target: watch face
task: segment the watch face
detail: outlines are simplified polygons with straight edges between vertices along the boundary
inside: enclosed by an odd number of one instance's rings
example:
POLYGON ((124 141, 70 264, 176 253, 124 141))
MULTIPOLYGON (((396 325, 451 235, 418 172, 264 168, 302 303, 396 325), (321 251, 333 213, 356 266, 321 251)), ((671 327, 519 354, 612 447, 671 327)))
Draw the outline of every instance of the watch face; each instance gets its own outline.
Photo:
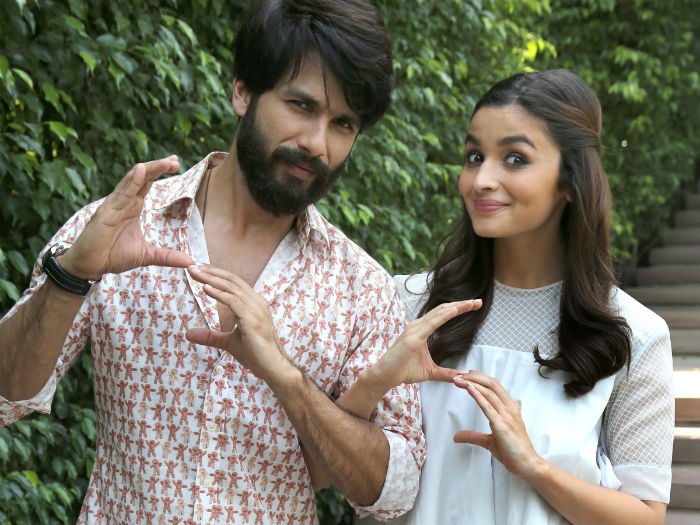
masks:
POLYGON ((54 257, 58 256, 64 253, 72 246, 70 243, 66 242, 59 242, 53 245, 52 245, 50 249, 51 253, 54 257))

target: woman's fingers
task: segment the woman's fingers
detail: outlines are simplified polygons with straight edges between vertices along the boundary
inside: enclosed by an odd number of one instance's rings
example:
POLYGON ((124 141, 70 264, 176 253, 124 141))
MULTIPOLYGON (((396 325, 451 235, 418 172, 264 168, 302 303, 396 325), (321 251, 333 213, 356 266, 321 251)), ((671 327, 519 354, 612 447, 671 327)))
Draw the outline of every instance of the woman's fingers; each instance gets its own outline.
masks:
POLYGON ((475 401, 489 421, 492 421, 498 417, 498 410, 494 407, 489 399, 475 384, 463 378, 463 376, 458 376, 453 380, 456 385, 466 389, 475 401))
POLYGON ((481 308, 482 303, 481 299, 468 300, 446 303, 439 305, 428 312, 415 323, 418 329, 418 336, 424 339, 426 339, 441 326, 448 321, 461 314, 481 308))
POLYGON ((504 405, 510 405, 513 401, 512 399, 504 387, 494 378, 488 375, 478 371, 470 371, 465 375, 465 379, 473 383, 487 388, 496 394, 504 405))
POLYGON ((462 430, 454 434, 453 439, 454 443, 465 443, 477 445, 488 449, 493 434, 488 434, 470 430, 462 430))

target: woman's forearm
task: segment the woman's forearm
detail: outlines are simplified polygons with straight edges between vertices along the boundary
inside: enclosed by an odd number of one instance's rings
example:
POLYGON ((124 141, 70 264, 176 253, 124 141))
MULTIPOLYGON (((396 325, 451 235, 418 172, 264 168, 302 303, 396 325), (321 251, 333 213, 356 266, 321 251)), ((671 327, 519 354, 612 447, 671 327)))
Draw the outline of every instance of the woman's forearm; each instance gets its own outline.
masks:
POLYGON ((374 410, 384 396, 394 385, 386 382, 386 379, 379 370, 378 364, 376 364, 361 373, 356 382, 343 394, 336 400, 336 404, 345 410, 365 419, 369 419, 374 410))
POLYGON ((556 510, 570 522, 574 524, 664 524, 666 511, 666 504, 654 501, 643 501, 633 496, 586 482, 548 463, 543 460, 540 467, 526 481, 556 510))

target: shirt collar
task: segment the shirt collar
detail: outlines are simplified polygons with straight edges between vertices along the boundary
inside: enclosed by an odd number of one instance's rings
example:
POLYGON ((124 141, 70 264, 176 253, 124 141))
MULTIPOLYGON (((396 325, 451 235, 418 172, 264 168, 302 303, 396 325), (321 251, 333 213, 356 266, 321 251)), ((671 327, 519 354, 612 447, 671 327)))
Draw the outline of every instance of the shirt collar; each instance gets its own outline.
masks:
MULTIPOLYGON (((209 167, 214 167, 222 162, 229 155, 224 152, 212 152, 181 175, 167 179, 169 183, 164 185, 163 191, 154 196, 153 208, 166 214, 170 211, 182 210, 185 206, 187 210, 186 216, 190 215, 196 194, 200 184, 209 167)), ((295 228, 302 246, 306 246, 309 241, 316 242, 321 242, 329 247, 329 224, 313 205, 309 205, 296 219, 295 228)))

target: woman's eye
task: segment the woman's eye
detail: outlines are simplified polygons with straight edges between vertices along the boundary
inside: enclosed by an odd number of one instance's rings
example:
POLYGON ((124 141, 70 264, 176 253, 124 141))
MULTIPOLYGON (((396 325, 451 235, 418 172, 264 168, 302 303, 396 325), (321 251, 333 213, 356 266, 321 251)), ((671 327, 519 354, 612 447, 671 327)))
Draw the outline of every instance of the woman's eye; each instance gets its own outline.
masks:
POLYGON ((517 167, 523 166, 529 163, 523 155, 516 153, 509 153, 505 160, 506 164, 517 167))
POLYGON ((299 100, 291 100, 291 103, 301 109, 308 109, 308 105, 306 102, 299 100))
POLYGON ((472 152, 468 152, 466 156, 466 160, 467 164, 472 164, 477 163, 482 161, 482 157, 480 153, 476 151, 470 151, 472 152))

